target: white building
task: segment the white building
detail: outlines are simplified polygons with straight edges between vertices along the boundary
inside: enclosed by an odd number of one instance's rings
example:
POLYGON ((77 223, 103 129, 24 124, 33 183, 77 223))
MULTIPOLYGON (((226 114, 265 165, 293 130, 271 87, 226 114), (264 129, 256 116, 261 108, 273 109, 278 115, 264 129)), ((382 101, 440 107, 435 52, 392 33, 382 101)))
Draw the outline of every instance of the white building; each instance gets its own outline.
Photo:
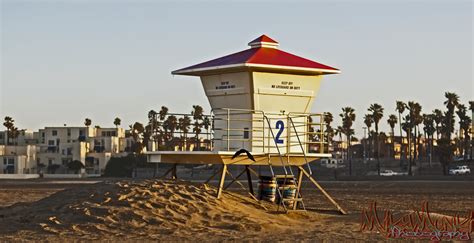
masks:
POLYGON ((121 144, 122 140, 125 136, 124 128, 104 128, 82 127, 47 127, 38 131, 38 139, 40 150, 37 157, 37 164, 44 166, 45 172, 53 170, 57 173, 68 173, 67 164, 72 161, 77 160, 83 163, 85 167, 85 172, 92 174, 102 174, 109 159, 113 156, 123 156, 125 146, 121 144))
POLYGON ((0 174, 23 174, 36 173, 35 169, 36 167, 36 162, 38 147, 35 145, 0 145, 0 174))
POLYGON ((35 137, 34 136, 34 132, 30 130, 20 130, 19 132, 19 136, 16 138, 12 138, 8 139, 8 135, 7 131, 0 131, 0 145, 21 145, 36 144, 37 142, 35 137))

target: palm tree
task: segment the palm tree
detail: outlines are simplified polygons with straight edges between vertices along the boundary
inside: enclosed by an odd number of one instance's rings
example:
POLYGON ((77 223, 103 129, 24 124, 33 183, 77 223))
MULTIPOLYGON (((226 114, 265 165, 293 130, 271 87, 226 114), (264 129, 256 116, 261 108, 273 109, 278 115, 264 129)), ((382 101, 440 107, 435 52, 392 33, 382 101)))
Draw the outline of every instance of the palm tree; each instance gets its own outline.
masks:
POLYGON ((462 104, 458 104, 457 108, 458 108, 457 114, 459 118, 460 132, 463 131, 464 133, 464 141, 462 142, 462 146, 460 146, 460 151, 462 151, 464 156, 463 156, 465 160, 467 160, 469 147, 470 135, 469 129, 472 121, 470 117, 467 114, 467 110, 466 106, 462 104))
POLYGON ((4 123, 2 124, 6 127, 7 131, 7 145, 11 143, 9 143, 10 138, 13 138, 15 126, 14 125, 14 121, 12 117, 6 116, 4 119, 4 123))
POLYGON ((87 118, 86 118, 84 123, 86 127, 90 128, 88 127, 90 126, 92 122, 91 119, 87 118))
POLYGON ((441 127, 440 125, 444 118, 442 110, 436 109, 434 110, 433 111, 433 119, 436 125, 436 129, 437 139, 441 138, 439 136, 441 132, 441 127))
POLYGON ((160 146, 157 144, 157 140, 158 140, 160 136, 159 137, 160 126, 160 122, 158 122, 158 114, 156 111, 152 110, 151 109, 148 113, 148 124, 146 127, 147 132, 152 142, 152 149, 155 149, 160 146))
POLYGON ((142 154, 143 150, 146 146, 148 143, 148 139, 146 133, 145 135, 146 130, 142 123, 136 122, 132 125, 130 125, 130 129, 131 135, 134 141, 133 146, 133 158, 132 165, 135 176, 137 175, 137 169, 136 171, 138 160, 137 154, 138 155, 142 154))
POLYGON ((410 114, 408 114, 404 117, 404 121, 402 124, 401 122, 402 128, 405 132, 407 137, 407 143, 408 147, 407 150, 408 162, 408 174, 411 175, 412 175, 412 160, 411 143, 412 125, 411 121, 410 114))
POLYGON ((162 121, 164 121, 166 117, 168 114, 169 109, 166 106, 162 106, 160 111, 159 112, 159 119, 162 121))
POLYGON ((376 139, 376 145, 377 150, 376 154, 377 158, 377 163, 378 175, 380 175, 380 146, 378 132, 379 131, 378 126, 380 120, 382 119, 383 115, 384 108, 380 105, 376 103, 375 103, 371 105, 370 106, 368 109, 369 112, 373 112, 371 113, 374 123, 375 127, 376 139))
POLYGON ((132 125, 130 125, 130 127, 131 135, 134 141, 134 150, 133 148, 134 153, 139 154, 141 154, 145 145, 144 141, 143 140, 143 135, 145 131, 145 129, 142 123, 136 122, 132 125))
POLYGON ((121 123, 121 119, 118 117, 117 116, 114 120, 113 124, 116 126, 117 129, 119 125, 120 127, 121 123))
POLYGON ((390 114, 388 119, 387 122, 389 125, 391 129, 392 143, 391 150, 391 154, 393 157, 394 153, 394 130, 396 123, 397 125, 398 120, 396 115, 392 114, 390 114))
POLYGON ((333 117, 332 113, 328 112, 325 112, 324 115, 324 122, 326 126, 325 130, 327 145, 328 143, 327 150, 329 154, 329 150, 330 152, 329 146, 332 145, 332 140, 334 135, 334 131, 332 127, 331 126, 331 122, 333 122, 333 117))
POLYGON ((444 102, 444 106, 445 104, 447 108, 447 114, 445 117, 445 121, 446 125, 444 133, 445 137, 449 140, 451 140, 451 134, 454 130, 454 112, 455 108, 459 103, 459 97, 456 93, 446 92, 445 94, 445 98, 448 99, 444 102))
POLYGON ((189 131, 189 127, 191 124, 191 119, 189 118, 190 117, 186 115, 183 117, 178 119, 178 129, 181 130, 182 134, 183 134, 182 137, 184 146, 184 150, 186 150, 187 146, 186 144, 187 140, 187 134, 189 131))
POLYGON ((342 133, 346 134, 347 144, 347 149, 346 153, 349 160, 349 173, 351 176, 352 172, 352 162, 350 154, 351 137, 354 133, 354 129, 353 131, 352 126, 356 118, 355 111, 352 107, 345 107, 343 108, 342 109, 342 114, 341 112, 340 116, 342 119, 342 133))
POLYGON ((14 143, 14 145, 18 145, 18 143, 17 139, 20 134, 20 130, 16 127, 12 127, 14 128, 11 128, 10 135, 12 139, 12 140, 16 141, 14 143))
POLYGON ((165 141, 167 144, 165 145, 169 148, 171 148, 174 146, 170 143, 172 142, 174 137, 174 133, 177 127, 177 120, 176 116, 172 115, 169 115, 163 123, 163 127, 165 131, 165 141))
POLYGON ((401 116, 405 110, 406 106, 406 105, 404 102, 400 101, 396 101, 396 109, 395 109, 398 113, 399 117, 398 118, 399 122, 400 136, 400 142, 401 140, 400 146, 401 150, 400 157, 400 162, 404 161, 403 160, 404 150, 404 146, 402 130, 402 121, 401 116))
POLYGON ((447 166, 452 160, 454 149, 451 142, 451 135, 454 130, 454 112, 455 108, 459 103, 459 97, 456 93, 446 92, 445 95, 446 101, 443 103, 447 106, 447 110, 444 114, 444 118, 443 118, 441 130, 442 134, 442 138, 438 140, 438 151, 439 159, 443 167, 443 174, 446 175, 447 173, 447 166))
POLYGON ((371 158, 372 146, 372 140, 371 131, 371 127, 374 121, 373 122, 373 118, 371 114, 366 114, 364 117, 364 122, 367 127, 368 131, 368 136, 369 144, 368 148, 369 154, 368 152, 368 157, 371 158))
POLYGON ((432 149, 433 139, 433 135, 436 130, 434 123, 434 114, 424 114, 423 117, 423 122, 424 128, 423 128, 426 135, 428 136, 427 141, 427 147, 429 148, 429 152, 427 153, 429 158, 429 165, 431 168, 432 154, 432 149))
MULTIPOLYGON (((470 150, 470 159, 472 162, 473 158, 474 143, 474 139, 471 139, 470 150)), ((471 114, 471 118, 474 114, 474 101, 469 101, 469 111, 470 109, 472 116, 471 114)), ((471 130, 471 134, 474 133, 474 131, 471 130)), ((471 129, 474 129, 474 127, 473 125, 471 129)), ((472 119, 471 122, 472 124, 472 119)))
POLYGON ((341 155, 341 159, 342 157, 342 138, 343 130, 342 126, 338 126, 335 130, 335 135, 339 137, 339 146, 341 149, 340 151, 341 155))
POLYGON ((408 119, 410 131, 409 140, 410 165, 415 164, 415 160, 417 157, 417 149, 418 145, 417 132, 417 126, 422 123, 421 111, 421 107, 418 103, 413 101, 409 101, 407 107, 409 114, 407 117, 408 119), (412 140, 414 144, 413 155, 412 157, 411 148, 411 144, 412 140), (410 139, 413 135, 414 139, 410 139), (412 131, 414 132, 412 135, 412 131))
POLYGON ((158 113, 159 123, 157 120, 157 128, 155 128, 158 134, 154 136, 156 137, 154 138, 158 140, 158 148, 164 141, 165 145, 167 143, 168 133, 167 127, 165 127, 164 121, 166 120, 168 113, 169 110, 166 106, 162 106, 159 112, 158 113))
POLYGON ((191 115, 192 115, 194 120, 194 124, 193 131, 195 135, 196 145, 197 150, 200 150, 200 145, 199 134, 201 133, 201 129, 203 125, 202 121, 203 119, 203 115, 204 111, 202 107, 198 105, 193 105, 193 110, 191 111, 191 115))
POLYGON ((394 135, 394 130, 395 126, 398 122, 397 116, 393 114, 391 114, 388 119, 387 122, 389 125, 391 129, 391 134, 393 138, 394 135))
POLYGON ((420 132, 419 125, 423 123, 423 117, 421 113, 422 109, 422 107, 419 103, 415 102, 414 124, 415 132, 415 144, 416 144, 414 148, 415 150, 415 154, 414 158, 419 160, 420 154, 419 150, 421 149, 419 147, 420 135, 421 137, 420 132))

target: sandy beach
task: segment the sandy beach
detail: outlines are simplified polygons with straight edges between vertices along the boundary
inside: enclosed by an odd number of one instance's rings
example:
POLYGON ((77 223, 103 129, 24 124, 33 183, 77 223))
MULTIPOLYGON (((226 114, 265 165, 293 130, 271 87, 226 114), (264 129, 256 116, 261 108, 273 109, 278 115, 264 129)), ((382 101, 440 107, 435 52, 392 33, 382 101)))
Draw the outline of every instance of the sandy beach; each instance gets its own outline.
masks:
POLYGON ((329 182, 324 184, 327 189, 350 214, 340 216, 325 199, 313 188, 306 186, 303 192, 308 211, 285 214, 275 213, 275 205, 265 202, 258 202, 245 195, 243 191, 236 188, 225 192, 220 200, 215 198, 216 190, 213 186, 183 181, 159 180, 106 180, 95 184, 51 183, 28 185, 11 183, 0 188, 0 240, 62 240, 66 239, 101 240, 214 240, 219 241, 243 239, 250 240, 319 240, 383 240, 385 236, 372 232, 360 232, 360 211, 375 199, 381 207, 400 211, 419 208, 423 200, 430 200, 432 211, 442 213, 466 213, 474 208, 473 182, 329 182))

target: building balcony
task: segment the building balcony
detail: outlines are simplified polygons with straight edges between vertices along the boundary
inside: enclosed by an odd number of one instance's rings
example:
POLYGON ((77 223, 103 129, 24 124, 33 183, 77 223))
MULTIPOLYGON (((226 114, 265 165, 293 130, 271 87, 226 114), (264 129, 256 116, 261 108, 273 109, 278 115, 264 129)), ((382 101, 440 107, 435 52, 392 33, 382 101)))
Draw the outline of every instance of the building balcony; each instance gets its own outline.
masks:
POLYGON ((40 153, 59 153, 59 147, 57 146, 42 146, 40 149, 40 153))

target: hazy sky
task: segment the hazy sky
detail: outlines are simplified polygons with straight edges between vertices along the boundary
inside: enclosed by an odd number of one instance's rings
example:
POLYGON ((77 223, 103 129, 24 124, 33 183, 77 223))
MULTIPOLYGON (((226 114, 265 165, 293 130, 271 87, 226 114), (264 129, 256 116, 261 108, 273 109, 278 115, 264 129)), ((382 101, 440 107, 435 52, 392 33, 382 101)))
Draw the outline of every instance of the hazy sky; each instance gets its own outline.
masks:
POLYGON ((1 52, 0 117, 13 116, 20 128, 36 129, 54 125, 82 125, 85 117, 91 118, 94 124, 113 127, 113 119, 118 115, 124 125, 137 121, 145 121, 147 112, 151 109, 159 110, 162 105, 168 106, 171 112, 189 112, 193 104, 202 104, 208 112, 209 106, 198 77, 172 76, 170 71, 245 49, 249 41, 264 33, 280 42, 280 49, 341 69, 342 74, 326 76, 314 105, 314 112, 329 111, 336 115, 336 122, 342 106, 354 106, 357 116, 356 127, 359 137, 362 132, 362 118, 371 103, 377 102, 385 107, 382 129, 388 129, 386 119, 394 110, 396 100, 419 101, 425 113, 442 106, 445 91, 456 92, 464 103, 473 98, 473 2, 452 0, 438 1, 298 1, 233 1, 229 4, 222 1, 192 1, 175 3, 175 1, 26 1, 1 0, 1 52))

